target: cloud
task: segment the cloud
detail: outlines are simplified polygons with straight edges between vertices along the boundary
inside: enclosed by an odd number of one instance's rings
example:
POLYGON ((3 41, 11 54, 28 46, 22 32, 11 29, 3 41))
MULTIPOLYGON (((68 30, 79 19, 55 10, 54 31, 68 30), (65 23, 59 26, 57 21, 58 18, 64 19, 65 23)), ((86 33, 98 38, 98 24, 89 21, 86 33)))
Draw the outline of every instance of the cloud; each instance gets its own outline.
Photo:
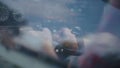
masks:
POLYGON ((116 53, 120 53, 120 48, 119 50, 120 46, 120 40, 115 36, 109 33, 100 33, 96 34, 92 34, 88 35, 85 37, 84 38, 85 52, 86 54, 90 53, 94 53, 99 55, 102 56, 106 56, 104 55, 109 54, 114 53, 112 54, 116 53))

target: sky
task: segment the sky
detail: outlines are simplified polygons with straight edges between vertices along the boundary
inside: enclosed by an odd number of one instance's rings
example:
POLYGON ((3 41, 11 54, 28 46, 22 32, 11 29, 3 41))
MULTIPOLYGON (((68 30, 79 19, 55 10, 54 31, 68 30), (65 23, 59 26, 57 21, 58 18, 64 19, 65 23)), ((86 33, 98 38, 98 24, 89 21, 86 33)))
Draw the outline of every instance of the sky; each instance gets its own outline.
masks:
POLYGON ((82 35, 87 33, 94 32, 96 29, 101 18, 103 10, 103 6, 104 6, 103 2, 100 0, 1 0, 5 3, 10 7, 21 13, 25 19, 27 19, 29 23, 29 25, 33 27, 38 30, 44 28, 42 27, 47 27, 53 31, 54 32, 58 29, 62 28, 63 27, 68 27, 77 35, 82 35))

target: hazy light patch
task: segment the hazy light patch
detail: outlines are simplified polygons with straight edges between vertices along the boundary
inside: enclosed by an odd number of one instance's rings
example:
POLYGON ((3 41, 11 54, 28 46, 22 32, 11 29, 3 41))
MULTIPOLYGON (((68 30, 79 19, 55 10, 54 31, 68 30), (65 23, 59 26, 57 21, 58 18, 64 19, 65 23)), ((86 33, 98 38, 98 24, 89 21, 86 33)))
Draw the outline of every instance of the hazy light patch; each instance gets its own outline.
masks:
POLYGON ((20 12, 25 14, 26 15, 34 15, 45 18, 56 20, 62 19, 63 21, 65 19, 66 20, 70 18, 71 16, 71 11, 70 13, 69 9, 66 4, 70 4, 76 2, 73 0, 4 0, 3 2, 7 3, 9 6, 19 11, 20 12))
POLYGON ((101 56, 103 56, 109 53, 120 53, 120 49, 119 51, 120 45, 120 40, 115 36, 109 33, 100 33, 96 34, 92 34, 88 35, 85 37, 84 38, 85 52, 87 53, 91 53, 89 52, 97 54, 101 56))

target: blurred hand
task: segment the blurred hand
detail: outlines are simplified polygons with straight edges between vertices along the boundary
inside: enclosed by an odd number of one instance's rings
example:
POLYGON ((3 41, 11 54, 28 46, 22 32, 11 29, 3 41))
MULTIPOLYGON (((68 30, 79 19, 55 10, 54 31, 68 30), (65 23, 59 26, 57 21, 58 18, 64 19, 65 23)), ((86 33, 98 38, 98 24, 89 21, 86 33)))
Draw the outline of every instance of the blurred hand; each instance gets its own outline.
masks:
POLYGON ((21 44, 26 47, 34 51, 38 52, 42 52, 47 54, 51 56, 56 58, 57 57, 54 51, 54 48, 52 44, 52 38, 51 31, 47 28, 45 28, 41 31, 36 31, 31 28, 22 28, 21 30, 21 34, 22 33, 20 37, 15 38, 15 42, 21 44))
POLYGON ((71 31, 69 28, 63 28, 59 31, 57 31, 59 32, 54 35, 54 40, 61 44, 62 42, 62 46, 63 45, 68 48, 75 50, 78 49, 78 43, 76 37, 71 31))

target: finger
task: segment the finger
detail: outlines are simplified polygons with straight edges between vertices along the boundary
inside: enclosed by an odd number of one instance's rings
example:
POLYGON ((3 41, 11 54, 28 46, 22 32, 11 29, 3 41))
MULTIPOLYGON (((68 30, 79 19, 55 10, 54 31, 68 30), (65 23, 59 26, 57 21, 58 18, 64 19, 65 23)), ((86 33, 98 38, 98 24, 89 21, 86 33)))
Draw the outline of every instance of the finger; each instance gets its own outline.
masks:
POLYGON ((72 33, 70 29, 66 28, 63 29, 63 34, 66 39, 67 40, 72 42, 77 43, 77 41, 76 36, 72 33))

